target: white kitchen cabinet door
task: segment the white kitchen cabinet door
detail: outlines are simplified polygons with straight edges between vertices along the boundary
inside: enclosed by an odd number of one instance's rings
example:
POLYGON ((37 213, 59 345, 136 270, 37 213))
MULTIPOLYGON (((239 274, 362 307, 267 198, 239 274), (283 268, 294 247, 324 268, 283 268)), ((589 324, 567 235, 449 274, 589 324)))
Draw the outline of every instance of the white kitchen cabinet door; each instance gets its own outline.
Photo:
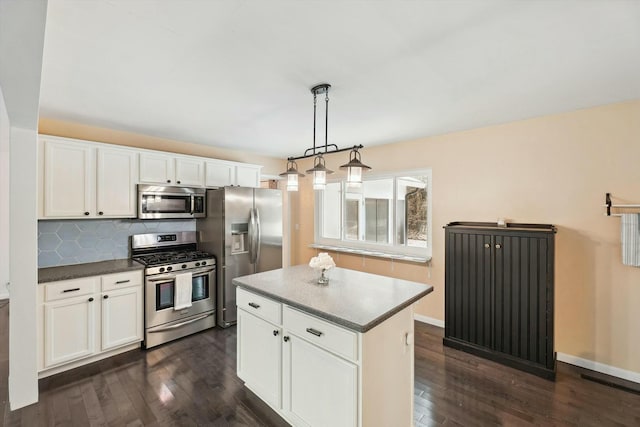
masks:
POLYGON ((141 152, 140 155, 139 182, 143 183, 154 184, 172 185, 175 184, 174 155, 158 153, 141 152))
POLYGON ((240 309, 238 310, 237 333, 238 346, 237 357, 237 374, 246 384, 252 390, 264 400, 275 408, 281 408, 281 341, 282 337, 281 328, 240 309))
POLYGON ((102 293, 102 341, 101 350, 104 351, 124 345, 142 341, 143 327, 143 312, 142 289, 139 285, 127 288, 102 293))
POLYGON ((93 148, 80 142, 65 142, 44 140, 44 217, 82 217, 94 214, 95 203, 93 199, 95 181, 95 164, 93 148))
POLYGON ((205 164, 202 159, 195 158, 177 157, 175 160, 175 174, 176 184, 190 186, 200 187, 204 186, 205 164))
POLYGON ((286 341, 283 345, 283 413, 297 426, 314 426, 350 427, 357 426, 358 420, 358 367, 354 364, 346 361, 292 334, 288 331, 283 331, 286 341))
POLYGON ((96 212, 98 216, 111 217, 137 217, 137 194, 136 190, 137 174, 137 153, 133 151, 117 149, 97 148, 97 189, 96 212))
POLYGON ((44 304, 44 323, 45 327, 44 342, 44 368, 90 356, 95 352, 95 312, 98 302, 90 295, 76 298, 70 298, 44 304))
POLYGON ((235 165, 229 162, 219 161, 206 161, 206 172, 205 187, 221 187, 230 186, 235 184, 235 165))
POLYGON ((236 167, 236 185, 243 187, 253 187, 257 188, 260 187, 260 175, 261 167, 259 166, 239 164, 236 167))

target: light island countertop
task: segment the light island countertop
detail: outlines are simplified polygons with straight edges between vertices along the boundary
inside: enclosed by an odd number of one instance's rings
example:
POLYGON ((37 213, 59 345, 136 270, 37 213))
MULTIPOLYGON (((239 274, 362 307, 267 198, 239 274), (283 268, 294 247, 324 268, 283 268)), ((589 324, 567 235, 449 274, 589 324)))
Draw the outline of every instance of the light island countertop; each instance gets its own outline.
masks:
POLYGON ((341 268, 334 268, 328 271, 329 285, 317 285, 319 273, 306 265, 299 265, 241 277, 232 280, 235 285, 265 296, 333 322, 355 331, 364 333, 434 290, 432 286, 414 282, 341 268))

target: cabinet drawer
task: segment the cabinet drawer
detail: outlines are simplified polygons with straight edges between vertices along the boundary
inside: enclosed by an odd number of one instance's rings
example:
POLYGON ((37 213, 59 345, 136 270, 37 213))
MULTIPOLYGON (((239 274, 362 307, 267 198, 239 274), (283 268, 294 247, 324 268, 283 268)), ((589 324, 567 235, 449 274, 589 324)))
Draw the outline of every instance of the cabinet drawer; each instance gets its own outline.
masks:
POLYGON ((99 277, 89 277, 78 279, 62 281, 45 284, 45 301, 53 301, 66 298, 71 298, 83 295, 94 293, 98 288, 99 277))
POLYGON ((288 306, 284 306, 283 311, 283 328, 288 330, 303 338, 347 359, 354 361, 358 360, 358 341, 356 333, 348 330, 326 321, 299 311, 288 306))
POLYGON ((134 272, 127 272, 111 274, 102 276, 101 280, 102 282, 102 291, 105 291, 123 288, 133 286, 142 286, 142 271, 136 271, 134 272))
POLYGON ((279 325, 282 323, 282 306, 280 303, 267 298, 245 290, 241 288, 236 288, 236 294, 237 306, 242 309, 268 321, 279 325))

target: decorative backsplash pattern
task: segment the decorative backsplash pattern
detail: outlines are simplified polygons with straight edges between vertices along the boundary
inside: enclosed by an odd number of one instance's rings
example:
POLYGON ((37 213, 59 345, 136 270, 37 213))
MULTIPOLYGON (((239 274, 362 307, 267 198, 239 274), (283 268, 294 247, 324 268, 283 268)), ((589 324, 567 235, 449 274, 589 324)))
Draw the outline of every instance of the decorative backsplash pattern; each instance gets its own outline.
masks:
POLYGON ((104 220, 38 220, 38 267, 47 267, 128 258, 130 249, 129 235, 160 232, 196 231, 196 220, 149 220, 125 219, 104 220))

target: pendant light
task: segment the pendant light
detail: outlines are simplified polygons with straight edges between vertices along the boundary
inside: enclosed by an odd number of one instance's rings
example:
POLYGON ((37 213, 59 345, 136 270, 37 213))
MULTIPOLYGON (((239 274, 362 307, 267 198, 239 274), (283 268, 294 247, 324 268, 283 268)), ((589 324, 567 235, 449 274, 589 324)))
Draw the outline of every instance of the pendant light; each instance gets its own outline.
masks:
POLYGON ((313 174, 313 186, 314 190, 324 190, 326 186, 326 175, 334 172, 326 168, 324 158, 322 154, 318 154, 314 160, 314 167, 305 172, 313 174))
MULTIPOLYGON (((324 190, 326 186, 326 175, 334 172, 326 168, 324 159, 322 153, 319 153, 314 160, 314 167, 305 172, 313 174, 313 186, 314 190, 324 190)), ((313 142, 314 149, 316 145, 316 115, 317 95, 325 92, 325 153, 328 146, 328 105, 329 99, 328 95, 330 86, 329 84, 321 84, 312 88, 314 109, 313 142)))
POLYGON ((348 163, 341 166, 340 165, 340 169, 347 169, 347 185, 355 187, 359 187, 362 183, 362 175, 363 171, 370 170, 371 168, 361 162, 360 152, 359 154, 358 148, 354 147, 351 151, 348 163))
POLYGON ((298 185, 299 177, 304 177, 305 175, 298 172, 297 165, 294 160, 288 160, 287 165, 287 171, 278 175, 287 178, 287 191, 298 191, 298 185))
POLYGON ((298 177, 305 176, 304 174, 298 172, 295 160, 310 157, 315 157, 314 162, 314 166, 305 172, 313 174, 313 186, 314 190, 324 190, 326 186, 326 176, 334 172, 326 167, 323 155, 333 153, 351 150, 349 163, 340 167, 343 169, 346 168, 348 173, 347 182, 353 185, 359 185, 362 181, 362 171, 371 168, 361 163, 359 149, 364 148, 362 144, 347 148, 339 149, 336 144, 328 144, 328 104, 329 100, 328 93, 331 85, 327 83, 322 83, 311 88, 314 101, 313 142, 313 147, 307 149, 302 156, 288 158, 287 171, 279 175, 287 178, 287 191, 298 191, 298 177), (316 130, 317 96, 321 94, 325 94, 325 145, 316 147, 316 130))

